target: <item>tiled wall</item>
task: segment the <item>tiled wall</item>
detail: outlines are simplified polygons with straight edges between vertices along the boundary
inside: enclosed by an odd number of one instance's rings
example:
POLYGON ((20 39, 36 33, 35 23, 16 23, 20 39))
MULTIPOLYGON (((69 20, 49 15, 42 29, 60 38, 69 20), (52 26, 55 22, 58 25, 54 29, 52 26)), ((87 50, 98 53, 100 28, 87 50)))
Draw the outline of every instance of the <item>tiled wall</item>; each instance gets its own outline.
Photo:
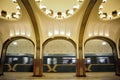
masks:
POLYGON ((75 49, 73 45, 69 42, 65 40, 55 40, 50 42, 46 45, 46 46, 44 50, 44 53, 48 53, 57 54, 71 54, 75 53, 75 49))
MULTIPOLYGON (((75 53, 75 49, 73 45, 69 42, 65 40, 53 40, 55 41, 51 41, 45 46, 44 53, 45 54, 73 54, 75 53)), ((7 50, 7 53, 23 54, 25 53, 29 54, 33 54, 34 52, 34 47, 32 43, 30 41, 26 40, 17 40, 17 45, 13 45, 13 43, 10 44, 7 50)), ((102 54, 107 53, 112 53, 112 50, 109 44, 107 43, 106 45, 102 45, 102 42, 104 41, 98 40, 90 40, 92 41, 88 41, 85 46, 85 53, 98 53, 96 54, 100 53, 104 53, 102 54)))
POLYGON ((110 45, 106 42, 106 45, 102 45, 102 43, 105 41, 99 40, 90 40, 92 41, 88 41, 85 46, 85 53, 104 53, 102 54, 108 53, 112 53, 112 49, 110 45))
POLYGON ((20 39, 20 40, 13 41, 18 43, 17 44, 17 45, 12 44, 14 43, 10 43, 9 47, 8 45, 7 53, 11 53, 20 54, 33 54, 34 52, 34 44, 33 46, 32 42, 29 41, 24 39, 20 39))

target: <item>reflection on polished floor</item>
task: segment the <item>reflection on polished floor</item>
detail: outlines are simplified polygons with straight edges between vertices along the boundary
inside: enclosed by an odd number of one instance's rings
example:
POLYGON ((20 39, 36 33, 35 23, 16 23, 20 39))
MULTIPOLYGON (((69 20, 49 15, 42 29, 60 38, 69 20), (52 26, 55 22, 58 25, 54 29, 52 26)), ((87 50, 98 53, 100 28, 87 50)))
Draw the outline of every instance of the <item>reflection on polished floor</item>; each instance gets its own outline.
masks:
POLYGON ((24 72, 7 72, 2 76, 0 76, 0 80, 120 80, 120 76, 115 76, 115 73, 111 72, 87 72, 87 77, 75 77, 75 73, 44 73, 44 76, 42 77, 32 77, 32 73, 24 72))

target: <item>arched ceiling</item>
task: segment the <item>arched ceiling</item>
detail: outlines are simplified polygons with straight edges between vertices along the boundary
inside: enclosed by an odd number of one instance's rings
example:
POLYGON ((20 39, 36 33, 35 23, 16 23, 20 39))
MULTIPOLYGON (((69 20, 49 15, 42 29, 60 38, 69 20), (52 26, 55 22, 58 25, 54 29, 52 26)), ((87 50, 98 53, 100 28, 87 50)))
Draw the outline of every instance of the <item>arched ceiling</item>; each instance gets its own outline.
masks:
POLYGON ((97 55, 102 54, 112 54, 112 49, 110 45, 108 45, 110 44, 105 41, 97 39, 92 39, 94 40, 90 40, 86 42, 85 47, 85 53, 88 54, 99 54, 97 55))
POLYGON ((20 40, 16 40, 12 42, 8 45, 7 51, 7 55, 22 55, 27 54, 25 55, 29 54, 33 54, 34 52, 34 46, 32 42, 28 40, 24 39, 18 39, 20 40))
POLYGON ((0 18, 6 19, 9 20, 16 20, 20 18, 21 14, 20 10, 20 6, 18 4, 16 0, 1 0, 0 3, 0 18))
POLYGON ((108 0, 104 3, 100 2, 100 0, 98 0, 93 9, 89 17, 86 28, 85 33, 85 40, 91 37, 98 36, 103 36, 109 38, 114 41, 116 42, 119 35, 118 31, 119 32, 120 32, 119 28, 120 28, 119 24, 120 20, 120 18, 118 15, 117 18, 112 19, 111 17, 111 19, 107 19, 98 17, 99 15, 98 13, 100 5, 103 4, 104 4, 104 8, 103 6, 104 11, 110 13, 108 12, 112 12, 111 10, 115 9, 117 7, 109 7, 108 4, 109 2, 109 5, 114 6, 116 5, 118 8, 116 9, 119 9, 120 7, 120 5, 117 4, 116 1, 119 3, 119 0, 117 0, 114 2, 114 0, 108 0), (109 9, 109 8, 113 8, 114 9, 109 9), (106 7, 105 5, 106 3, 106 7))
POLYGON ((44 54, 75 54, 75 49, 73 45, 71 45, 73 44, 65 40, 53 40, 49 42, 48 42, 45 47, 44 52, 44 54), (60 44, 61 44, 61 45, 60 46, 60 44))
POLYGON ((73 15, 79 8, 80 10, 80 6, 81 7, 83 2, 85 1, 83 0, 35 0, 37 4, 41 11, 45 13, 47 15, 53 18, 58 19, 63 19, 73 15))
POLYGON ((100 4, 99 8, 99 12, 98 13, 100 14, 100 18, 104 20, 108 20, 115 19, 120 17, 120 4, 119 6, 120 0, 114 0, 116 1, 112 0, 102 0, 104 1, 100 4), (112 6, 111 7, 111 5, 112 5, 112 6))
POLYGON ((15 1, 17 0, 1 0, 0 3, 0 32, 2 36, 0 36, 2 38, 2 42, 3 42, 11 37, 20 36, 28 37, 29 38, 33 40, 35 39, 34 36, 32 25, 31 21, 26 10, 25 9, 23 5, 20 1, 21 0, 15 1), (15 15, 17 15, 20 17, 12 17, 12 13, 15 13, 15 15), (2 13, 2 10, 6 12, 4 17, 3 15, 1 15, 5 13, 2 13), (7 15, 11 16, 8 18, 7 15), (20 14, 16 13, 19 12, 20 11, 20 14), (22 14, 23 13, 25 14, 22 14))
MULTIPOLYGON (((77 42, 79 34, 78 34, 81 27, 81 23, 83 19, 84 13, 87 6, 88 6, 89 0, 58 0, 27 0, 30 2, 34 2, 29 4, 34 8, 35 15, 38 22, 40 34, 43 41, 43 42, 47 39, 51 37, 58 36, 64 36, 72 39, 76 42, 77 42), (61 12, 68 9, 73 8, 73 5, 77 2, 85 2, 79 7, 81 7, 75 14, 70 17, 66 19, 59 20, 50 18, 44 15, 42 11, 40 10, 38 5, 39 5, 41 1, 46 5, 48 9, 52 9, 57 12, 59 11, 61 12), (62 2, 63 1, 63 3, 62 3, 58 5, 58 3, 62 2), (55 5, 52 4, 54 3, 55 5), (56 6, 57 4, 57 8, 56 6), (65 6, 62 6, 63 5, 65 6)), ((84 38, 87 39, 94 36, 104 36, 116 41, 117 36, 119 36, 120 24, 120 14, 119 16, 120 10, 120 4, 119 6, 120 0, 103 0, 107 2, 102 2, 102 0, 101 0, 97 0, 97 2, 94 7, 90 14, 86 27, 85 32, 84 38), (117 10, 117 16, 114 17, 116 18, 112 18, 109 20, 104 20, 104 18, 101 19, 99 13, 98 15, 99 11, 100 10, 104 13, 110 14, 111 13, 116 10, 117 10), (100 5, 103 5, 103 8, 101 9, 99 9, 100 5)), ((26 9, 25 9, 23 4, 22 4, 21 0, 17 0, 20 2, 16 3, 16 0, 1 0, 0 3, 0 32, 3 36, 1 37, 3 38, 2 40, 8 39, 10 36, 12 32, 13 34, 11 35, 16 36, 26 36, 26 38, 29 32, 31 39, 33 39, 34 33, 31 21, 26 9), (21 18, 17 20, 15 18, 15 20, 8 18, 2 16, 1 11, 3 10, 11 14, 11 13, 19 11, 21 12, 20 16, 21 18), (20 10, 19 10, 15 7, 19 6, 20 8, 20 10)))

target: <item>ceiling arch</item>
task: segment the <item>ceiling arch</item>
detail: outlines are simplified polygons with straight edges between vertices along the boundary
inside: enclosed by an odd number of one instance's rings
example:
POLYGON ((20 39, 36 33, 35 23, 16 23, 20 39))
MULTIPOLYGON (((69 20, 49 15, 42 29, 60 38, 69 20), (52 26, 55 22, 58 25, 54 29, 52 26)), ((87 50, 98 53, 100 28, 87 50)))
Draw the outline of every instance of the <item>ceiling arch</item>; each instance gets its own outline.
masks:
POLYGON ((85 1, 83 0, 56 0, 58 1, 54 0, 35 0, 36 2, 36 3, 42 12, 46 15, 52 18, 58 19, 62 19, 67 18, 75 14, 75 13, 79 8, 80 10, 80 6, 81 7, 83 2, 85 1), (63 4, 66 3, 65 5, 63 4))
POLYGON ((0 18, 8 20, 18 20, 21 16, 21 10, 19 5, 17 1, 18 0, 1 0, 0 7, 0 18), (9 5, 4 5, 7 4, 9 5), (4 3, 6 4, 3 4, 4 3))
POLYGON ((53 38, 49 38, 43 42, 42 47, 43 45, 43 49, 46 45, 47 44, 51 41, 56 40, 65 40, 71 43, 72 43, 72 44, 76 49, 76 43, 71 39, 66 37, 60 36, 56 36, 53 38))
POLYGON ((4 63, 1 63, 5 61, 5 57, 7 50, 9 44, 15 40, 22 39, 26 39, 32 42, 33 46, 34 44, 34 43, 31 39, 21 36, 15 36, 17 37, 12 37, 6 40, 3 44, 2 50, 1 53, 1 62, 0 66, 1 66, 0 70, 0 74, 3 74, 4 70, 3 72, 4 63))
POLYGON ((111 0, 103 0, 99 7, 99 13, 98 11, 99 17, 103 20, 112 20, 118 18, 120 18, 120 5, 119 7, 120 0, 115 0, 117 1, 111 0), (108 10, 108 8, 109 8, 109 9, 108 10))

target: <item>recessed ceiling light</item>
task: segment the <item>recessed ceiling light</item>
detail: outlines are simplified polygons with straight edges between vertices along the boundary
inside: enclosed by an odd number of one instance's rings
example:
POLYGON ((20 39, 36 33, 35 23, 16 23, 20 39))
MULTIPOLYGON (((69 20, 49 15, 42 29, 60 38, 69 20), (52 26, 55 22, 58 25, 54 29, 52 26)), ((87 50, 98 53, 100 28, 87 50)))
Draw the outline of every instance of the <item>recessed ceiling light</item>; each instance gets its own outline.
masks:
POLYGON ((89 37, 93 36, 91 35, 93 34, 88 34, 89 37))
POLYGON ((14 40, 13 45, 17 45, 17 41, 16 43, 14 40))
POLYGON ((25 32, 22 32, 21 35, 25 35, 25 32))
POLYGON ((16 31, 16 35, 19 35, 21 33, 17 32, 16 31))
POLYGON ((100 9, 98 13, 99 14, 103 14, 103 13, 100 9))
POLYGON ((54 32, 55 35, 59 34, 59 33, 56 29, 54 32))
POLYGON ((104 35, 108 37, 109 35, 110 34, 106 34, 104 35))
POLYGON ((63 35, 66 33, 63 31, 61 31, 60 34, 63 35))
POLYGON ((103 34, 103 32, 101 32, 98 34, 102 36, 103 34))
POLYGON ((12 17, 9 15, 9 14, 5 17, 9 19, 12 17))
POLYGON ((67 31, 66 36, 70 37, 71 33, 69 31, 68 33, 67 31))
POLYGON ((19 10, 20 10, 20 6, 16 6, 16 9, 19 10))
POLYGON ((119 17, 120 16, 120 12, 118 12, 119 17))
POLYGON ((29 37, 32 35, 28 34, 26 35, 29 37))
POLYGON ((106 45, 107 43, 106 42, 102 42, 102 45, 106 45))
POLYGON ((103 5, 101 5, 100 4, 99 9, 103 9, 103 5))
POLYGON ((104 3, 108 0, 102 0, 103 4, 104 3))
POLYGON ((111 19, 112 17, 112 15, 110 15, 109 14, 108 19, 111 19))
POLYGON ((17 0, 12 0, 13 3, 17 3, 17 0))
POLYGON ((49 38, 50 37, 53 35, 50 31, 48 34, 49 38))

